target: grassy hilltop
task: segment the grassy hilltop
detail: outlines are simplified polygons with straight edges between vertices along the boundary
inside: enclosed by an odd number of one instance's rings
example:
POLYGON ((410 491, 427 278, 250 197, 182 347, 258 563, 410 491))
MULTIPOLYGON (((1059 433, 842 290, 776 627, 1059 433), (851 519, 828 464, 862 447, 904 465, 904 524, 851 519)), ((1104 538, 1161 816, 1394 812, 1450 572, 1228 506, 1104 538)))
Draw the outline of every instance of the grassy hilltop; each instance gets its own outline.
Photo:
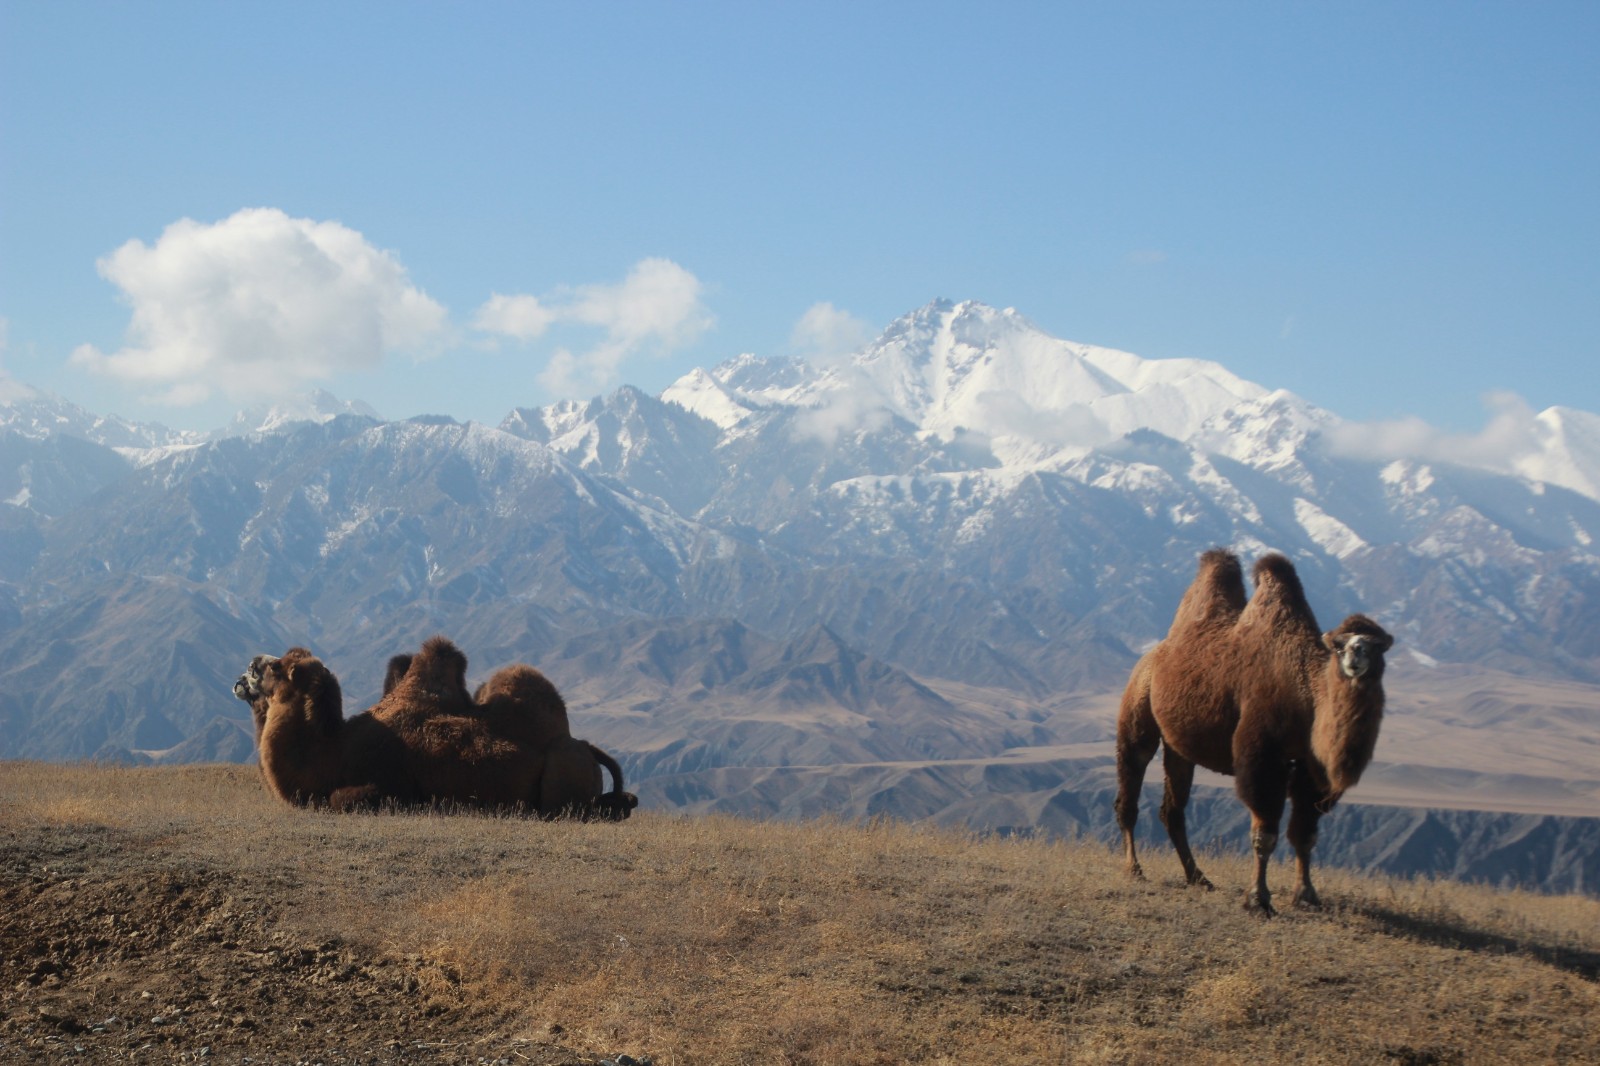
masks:
MULTIPOLYGON (((626 824, 562 824, 468 815, 341 816, 292 810, 269 798, 251 766, 129 769, 0 762, 0 1061, 287 1063, 591 1063, 624 1055, 657 1063, 1201 1063, 1292 1061, 1342 1063, 1600 1062, 1600 901, 1321 872, 1326 909, 1263 920, 1241 910, 1245 860, 1202 855, 1217 892, 1185 890, 1170 852, 1145 855, 1150 883, 1128 882, 1116 856, 1100 845, 998 840, 895 824, 765 823, 640 813, 626 824)), ((1290 869, 1280 864, 1272 882, 1287 901, 1290 869)))

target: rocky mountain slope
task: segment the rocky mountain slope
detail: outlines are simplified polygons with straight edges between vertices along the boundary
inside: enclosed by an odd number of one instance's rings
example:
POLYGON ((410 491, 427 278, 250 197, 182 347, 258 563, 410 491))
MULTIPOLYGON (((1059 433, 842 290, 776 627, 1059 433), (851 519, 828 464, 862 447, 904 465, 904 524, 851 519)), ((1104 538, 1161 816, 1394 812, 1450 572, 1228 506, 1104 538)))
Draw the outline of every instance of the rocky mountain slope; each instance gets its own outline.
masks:
MULTIPOLYGON (((385 657, 443 631, 467 648, 476 677, 512 659, 538 663, 568 691, 577 720, 639 775, 705 792, 720 769, 985 759, 1109 738, 1106 702, 1139 652, 1163 634, 1199 552, 1216 544, 1293 556, 1324 624, 1364 609, 1397 634, 1393 735, 1412 714, 1452 737, 1516 736, 1517 714, 1461 728, 1459 707, 1429 701, 1442 669, 1474 672, 1481 690, 1504 691, 1525 679, 1576 686, 1567 752, 1600 766, 1600 416, 1559 408, 1538 414, 1526 449, 1483 466, 1372 453, 1339 417, 1196 360, 1154 360, 1049 338, 1013 311, 937 301, 897 321, 866 351, 831 365, 745 356, 687 375, 656 398, 626 387, 602 399, 515 410, 496 428, 428 416, 393 423, 322 394, 297 408, 260 411, 213 435, 181 434, 100 417, 11 383, 0 416, 0 757, 174 759, 246 757, 245 717, 227 687, 250 653, 308 643, 336 668, 353 710, 376 698, 385 657)), ((1398 781, 1439 781, 1441 770, 1490 775, 1480 744, 1402 747, 1398 781)), ((1600 786, 1557 758, 1540 771, 1578 797, 1600 796, 1600 786)))

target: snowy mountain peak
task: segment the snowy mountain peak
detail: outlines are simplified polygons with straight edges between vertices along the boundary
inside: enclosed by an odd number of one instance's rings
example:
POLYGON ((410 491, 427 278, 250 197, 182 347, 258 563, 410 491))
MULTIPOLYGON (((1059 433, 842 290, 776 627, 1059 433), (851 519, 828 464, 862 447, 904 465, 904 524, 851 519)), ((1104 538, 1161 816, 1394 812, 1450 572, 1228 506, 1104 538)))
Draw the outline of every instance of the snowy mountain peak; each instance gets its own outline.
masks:
POLYGON ((171 430, 158 424, 130 422, 115 416, 97 415, 50 392, 29 386, 6 375, 0 375, 0 429, 11 431, 24 438, 42 440, 57 436, 73 437, 108 447, 135 451, 195 443, 200 438, 200 434, 171 430))
POLYGON ((662 393, 661 400, 677 405, 711 422, 724 431, 732 430, 758 411, 774 408, 813 406, 816 386, 826 375, 807 361, 791 358, 766 358, 745 354, 723 363, 711 371, 697 369, 682 377, 662 393))
POLYGON ((360 401, 344 401, 323 389, 317 389, 310 392, 283 399, 272 405, 247 409, 238 413, 228 427, 220 431, 219 436, 241 436, 257 433, 273 432, 292 424, 306 422, 325 423, 343 415, 350 414, 381 421, 381 416, 370 406, 360 401))
POLYGON ((1545 481, 1569 488, 1600 501, 1600 415, 1570 408, 1556 406, 1547 409, 1535 417, 1533 432, 1536 448, 1513 463, 1516 473, 1537 481, 1545 481))
POLYGON ((886 410, 926 434, 949 440, 972 434, 994 441, 995 456, 1005 465, 1031 465, 1075 455, 1139 429, 1151 429, 1179 440, 1189 440, 1209 421, 1237 404, 1263 398, 1268 391, 1228 372, 1218 364, 1197 360, 1147 360, 1132 354, 1053 338, 1013 309, 997 309, 981 303, 938 300, 893 322, 878 340, 846 364, 826 370, 811 386, 795 388, 789 399, 814 408, 844 407, 855 411, 886 410))

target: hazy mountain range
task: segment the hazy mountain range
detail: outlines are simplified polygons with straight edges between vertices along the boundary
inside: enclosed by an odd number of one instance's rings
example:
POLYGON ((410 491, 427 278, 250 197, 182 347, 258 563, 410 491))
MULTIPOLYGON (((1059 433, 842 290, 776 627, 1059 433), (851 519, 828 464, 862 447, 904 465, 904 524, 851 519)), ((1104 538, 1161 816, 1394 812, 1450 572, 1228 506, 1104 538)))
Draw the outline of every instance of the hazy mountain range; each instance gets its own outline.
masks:
MULTIPOLYGON (((1222 543, 1249 557, 1274 548, 1295 558, 1324 626, 1362 609, 1394 631, 1390 715, 1372 775, 1351 798, 1421 807, 1472 807, 1579 816, 1600 810, 1600 415, 1556 407, 1531 417, 1514 453, 1434 446, 1425 459, 1384 452, 1383 436, 1201 360, 1154 360, 1049 338, 1014 311, 939 301, 900 319, 862 353, 828 364, 745 356, 687 375, 655 398, 627 386, 602 399, 512 410, 497 428, 426 416, 392 423, 325 394, 244 416, 217 434, 178 433, 101 416, 8 382, 0 422, 0 757, 249 758, 245 716, 228 687, 249 654, 309 643, 338 671, 353 711, 375 700, 386 656, 444 631, 466 648, 476 677, 511 659, 539 664, 567 692, 577 729, 621 755, 649 803, 796 810, 803 789, 878 788, 888 811, 1014 829, 1053 825, 1050 803, 1104 786, 1080 775, 1105 764, 1115 695, 1136 655, 1164 633, 1201 550, 1222 543), (890 800, 889 781, 942 772, 944 781, 995 780, 994 789, 934 788, 890 800)), ((839 810, 871 812, 875 805, 842 798, 839 810)))

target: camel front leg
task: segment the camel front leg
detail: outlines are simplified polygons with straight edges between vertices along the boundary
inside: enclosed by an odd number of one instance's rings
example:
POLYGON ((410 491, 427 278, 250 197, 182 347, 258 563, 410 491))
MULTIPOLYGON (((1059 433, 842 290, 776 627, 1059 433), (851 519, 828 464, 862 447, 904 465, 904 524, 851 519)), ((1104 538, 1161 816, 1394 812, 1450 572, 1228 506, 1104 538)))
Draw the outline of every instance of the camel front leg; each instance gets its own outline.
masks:
POLYGON ((1318 825, 1325 810, 1331 804, 1303 766, 1297 764, 1291 774, 1291 797, 1292 805, 1287 835, 1296 856, 1297 886, 1293 900, 1296 906, 1321 907, 1321 900, 1311 880, 1311 857, 1317 838, 1318 825))
POLYGON ((1271 856, 1276 847, 1278 834, 1275 826, 1269 827, 1258 818, 1252 815, 1251 843, 1255 856, 1255 870, 1253 886, 1246 894, 1245 909, 1258 910, 1266 917, 1275 916, 1276 912, 1271 903, 1271 896, 1267 881, 1267 873, 1271 856))
POLYGON ((1269 917, 1275 914, 1267 881, 1269 863, 1278 841, 1278 832, 1288 793, 1288 766, 1270 746, 1262 745, 1242 750, 1251 757, 1240 760, 1241 751, 1236 745, 1236 792, 1251 814, 1251 843, 1255 858, 1255 873, 1253 885, 1246 895, 1245 906, 1269 917))

